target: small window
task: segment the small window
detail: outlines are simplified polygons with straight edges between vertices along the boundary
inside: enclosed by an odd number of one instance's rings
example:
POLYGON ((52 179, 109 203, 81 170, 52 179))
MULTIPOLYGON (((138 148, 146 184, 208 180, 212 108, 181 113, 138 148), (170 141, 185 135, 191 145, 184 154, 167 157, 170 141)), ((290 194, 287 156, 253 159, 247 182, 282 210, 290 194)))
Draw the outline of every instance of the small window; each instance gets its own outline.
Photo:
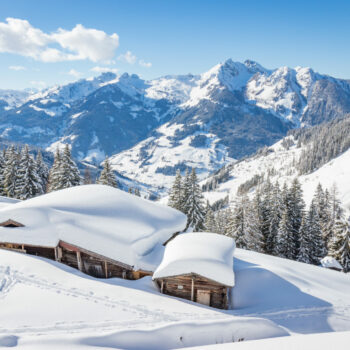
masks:
POLYGON ((176 287, 180 290, 184 289, 183 288, 183 285, 179 285, 176 287))

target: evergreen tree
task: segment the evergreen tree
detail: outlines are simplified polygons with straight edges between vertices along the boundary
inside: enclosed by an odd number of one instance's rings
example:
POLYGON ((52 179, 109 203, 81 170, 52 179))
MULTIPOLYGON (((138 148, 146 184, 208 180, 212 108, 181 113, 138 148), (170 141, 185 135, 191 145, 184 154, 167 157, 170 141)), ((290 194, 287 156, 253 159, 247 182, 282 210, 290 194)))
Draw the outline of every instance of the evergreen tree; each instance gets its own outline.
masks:
POLYGON ((84 185, 91 184, 92 184, 92 180, 91 173, 88 167, 86 166, 84 170, 84 176, 83 183, 84 185))
POLYGON ((18 171, 19 161, 19 156, 17 152, 13 146, 12 146, 7 149, 6 154, 6 158, 4 174, 4 189, 7 197, 15 198, 16 194, 18 176, 17 169, 18 171))
POLYGON ((282 216, 283 208, 283 202, 281 193, 280 188, 278 182, 276 182, 273 191, 271 207, 270 212, 270 225, 268 235, 266 241, 265 250, 267 254, 274 254, 279 224, 281 220, 282 216))
POLYGON ((109 162, 108 158, 106 158, 103 164, 103 170, 102 170, 99 178, 97 181, 98 184, 101 184, 117 188, 118 187, 116 178, 114 172, 111 167, 109 162))
POLYGON ((299 235, 299 249, 297 261, 298 259, 298 261, 310 264, 311 262, 311 256, 310 247, 312 242, 310 241, 309 232, 309 228, 307 224, 307 219, 306 221, 305 215, 303 215, 299 235))
POLYGON ((181 174, 179 168, 176 173, 176 176, 172 187, 170 191, 168 203, 169 206, 183 212, 185 212, 184 193, 184 188, 181 174))
POLYGON ((48 183, 47 188, 48 186, 48 188, 47 192, 51 192, 60 189, 60 176, 61 164, 62 160, 61 153, 58 147, 57 148, 55 153, 54 162, 49 172, 48 183))
POLYGON ((300 239, 299 234, 302 218, 303 213, 305 205, 303 198, 303 194, 301 186, 297 178, 295 178, 292 183, 288 196, 288 202, 287 207, 289 212, 289 216, 291 227, 292 232, 291 233, 294 241, 292 254, 292 259, 297 259, 299 247, 299 243, 300 239))
POLYGON ((263 234, 263 221, 261 203, 259 191, 257 191, 254 200, 250 204, 246 213, 246 224, 245 233, 247 245, 247 248, 254 251, 263 253, 265 250, 265 238, 263 234))
POLYGON ((210 207, 211 206, 207 205, 205 218, 204 223, 204 230, 207 232, 220 233, 215 231, 217 231, 215 216, 214 213, 210 207))
POLYGON ((6 196, 5 187, 5 169, 6 165, 5 161, 5 157, 3 152, 0 152, 0 195, 2 196, 6 196))
POLYGON ((278 230, 276 239, 275 254, 280 257, 291 259, 294 259, 295 255, 295 242, 293 234, 293 230, 292 223, 290 219, 288 206, 283 211, 282 218, 278 230))
POLYGON ((137 188, 135 188, 134 194, 139 197, 141 197, 140 190, 137 188))
POLYGON ((321 233, 321 229, 320 220, 317 208, 317 204, 314 199, 311 203, 308 213, 307 222, 308 228, 308 232, 310 243, 309 247, 310 251, 310 262, 316 265, 319 265, 321 259, 325 256, 327 252, 325 248, 323 239, 321 233))
POLYGON ((248 245, 246 231, 247 233, 247 213, 249 209, 249 199, 245 194, 236 198, 234 209, 232 214, 227 225, 226 234, 234 239, 237 247, 240 248, 247 249, 248 245))
POLYGON ((15 193, 16 198, 23 200, 34 197, 40 194, 43 194, 42 182, 38 175, 37 171, 36 164, 33 158, 29 153, 28 145, 26 145, 21 152, 19 164, 17 171, 17 182, 16 186, 15 193))
POLYGON ((72 158, 71 155, 70 149, 68 144, 66 144, 63 152, 61 158, 59 173, 58 189, 62 189, 77 186, 81 184, 81 178, 76 164, 72 158))
POLYGON ((49 173, 49 172, 48 168, 43 159, 41 151, 39 150, 37 154, 35 164, 36 162, 36 170, 40 180, 41 188, 42 189, 41 193, 45 193, 47 188, 49 173))
POLYGON ((350 272, 350 225, 349 220, 345 221, 341 215, 335 221, 334 235, 332 238, 330 246, 329 255, 333 257, 342 265, 345 272, 350 272))
POLYGON ((185 205, 187 217, 188 218, 187 227, 193 227, 194 231, 199 231, 203 229, 204 220, 205 212, 203 205, 203 197, 202 192, 199 185, 195 169, 193 168, 188 180, 189 181, 186 185, 186 196, 187 194, 185 205))

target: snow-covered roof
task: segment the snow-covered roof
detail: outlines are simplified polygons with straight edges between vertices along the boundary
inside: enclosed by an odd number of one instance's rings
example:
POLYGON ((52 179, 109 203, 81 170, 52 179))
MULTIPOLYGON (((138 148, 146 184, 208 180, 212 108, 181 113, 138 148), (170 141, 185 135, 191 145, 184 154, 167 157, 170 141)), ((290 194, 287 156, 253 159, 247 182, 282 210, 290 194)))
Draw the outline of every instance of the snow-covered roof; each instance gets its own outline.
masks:
POLYGON ((102 185, 84 185, 46 194, 38 197, 17 203, 0 209, 0 222, 12 219, 24 225, 24 227, 9 228, 0 227, 0 242, 28 244, 55 247, 60 240, 132 266, 136 269, 153 270, 161 261, 164 249, 162 245, 173 234, 184 229, 186 225, 186 216, 174 209, 149 201, 114 188, 102 185))
POLYGON ((201 233, 186 233, 179 235, 167 244, 162 262, 153 275, 153 279, 189 274, 193 273, 227 286, 234 286, 233 257, 235 247, 235 243, 233 239, 222 235, 211 233, 199 232, 201 233))
POLYGON ((341 270, 343 269, 339 262, 334 258, 330 256, 325 256, 321 261, 321 266, 325 268, 333 268, 341 270))

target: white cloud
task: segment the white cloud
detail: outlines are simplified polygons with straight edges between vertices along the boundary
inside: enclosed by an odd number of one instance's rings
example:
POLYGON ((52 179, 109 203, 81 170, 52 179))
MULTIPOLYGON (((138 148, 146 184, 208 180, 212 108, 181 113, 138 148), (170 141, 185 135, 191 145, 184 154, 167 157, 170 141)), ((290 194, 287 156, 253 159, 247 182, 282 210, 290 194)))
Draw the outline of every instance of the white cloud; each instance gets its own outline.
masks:
POLYGON ((23 66, 17 66, 13 65, 15 66, 9 66, 8 68, 11 70, 18 71, 22 71, 27 69, 23 66))
POLYGON ((119 60, 130 64, 134 64, 136 62, 137 58, 136 56, 131 53, 131 51, 127 51, 126 53, 119 56, 118 59, 119 60))
POLYGON ((118 70, 117 68, 104 67, 100 66, 96 66, 92 68, 91 71, 99 73, 103 73, 110 72, 117 74, 118 70))
POLYGON ((52 62, 78 60, 87 59, 94 62, 103 61, 109 61, 114 58, 115 52, 119 45, 119 38, 117 34, 108 35, 104 31, 87 28, 78 23, 71 31, 60 28, 55 32, 48 34, 33 26, 26 20, 11 18, 7 18, 5 22, 0 22, 0 52, 4 52, 18 54, 26 57, 30 57, 36 60, 46 62, 52 62))
POLYGON ((145 62, 145 61, 141 59, 140 61, 139 59, 139 65, 146 68, 150 68, 152 65, 152 63, 150 62, 145 62))
POLYGON ((42 89, 46 87, 47 86, 46 82, 42 81, 30 81, 30 84, 40 89, 42 89))
POLYGON ((77 78, 82 75, 82 73, 77 71, 74 69, 70 69, 68 73, 67 74, 77 78))

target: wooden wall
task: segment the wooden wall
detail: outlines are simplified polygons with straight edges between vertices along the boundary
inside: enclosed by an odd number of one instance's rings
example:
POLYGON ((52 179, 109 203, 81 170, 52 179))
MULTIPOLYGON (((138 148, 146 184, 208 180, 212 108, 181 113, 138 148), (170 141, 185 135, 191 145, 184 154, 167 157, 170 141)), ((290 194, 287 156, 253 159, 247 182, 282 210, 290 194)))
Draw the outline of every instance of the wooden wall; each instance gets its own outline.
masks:
POLYGON ((53 260, 55 260, 55 250, 54 248, 35 246, 28 245, 22 244, 2 243, 0 243, 0 248, 4 248, 6 249, 13 250, 32 255, 44 257, 53 260))
POLYGON ((156 281, 162 293, 182 298, 189 300, 197 301, 198 295, 198 290, 203 291, 210 292, 210 306, 217 308, 224 309, 228 309, 228 287, 222 285, 209 280, 203 277, 196 275, 184 275, 172 277, 169 277, 161 279, 157 279, 156 281), (193 280, 193 290, 192 287, 192 278, 193 280), (163 281, 163 287, 161 286, 163 281))

